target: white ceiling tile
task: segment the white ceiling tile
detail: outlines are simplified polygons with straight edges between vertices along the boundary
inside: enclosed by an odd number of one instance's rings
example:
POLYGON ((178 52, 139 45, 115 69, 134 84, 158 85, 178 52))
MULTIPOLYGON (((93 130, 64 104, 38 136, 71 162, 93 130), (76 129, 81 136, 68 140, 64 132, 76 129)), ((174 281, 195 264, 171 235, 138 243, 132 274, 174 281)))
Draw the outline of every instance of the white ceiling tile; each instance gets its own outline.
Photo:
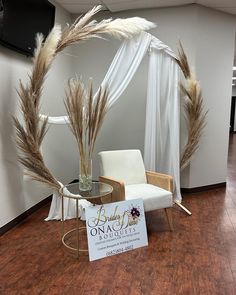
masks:
POLYGON ((205 6, 217 8, 217 7, 222 8, 232 7, 236 7, 236 0, 197 0, 197 3, 205 6))
POLYGON ((91 5, 96 4, 94 5, 101 3, 101 1, 99 0, 81 0, 83 1, 77 0, 56 0, 56 2, 70 5, 72 4, 75 5, 83 5, 88 4, 86 5, 91 5))
POLYGON ((101 4, 102 6, 104 3, 104 9, 108 8, 112 12, 128 10, 133 9, 139 9, 159 7, 163 7, 176 6, 195 3, 230 13, 236 15, 236 0, 177 0, 54 0, 57 2, 63 7, 71 13, 83 13, 87 11, 93 7, 93 6, 101 4))
POLYGON ((109 4, 121 4, 125 5, 130 3, 130 4, 134 5, 137 3, 139 3, 156 6, 163 5, 180 5, 192 3, 197 1, 191 0, 103 0, 104 3, 109 4))
POLYGON ((66 10, 72 14, 76 14, 85 13, 95 6, 91 4, 66 4, 60 3, 61 6, 66 10))
POLYGON ((118 11, 134 9, 147 8, 161 7, 176 6, 194 3, 196 1, 190 0, 103 0, 103 1, 109 10, 113 12, 118 11))
POLYGON ((196 2, 197 1, 191 0, 160 0, 156 1, 154 0, 151 2, 156 3, 157 3, 162 6, 166 5, 167 6, 177 6, 181 5, 192 4, 196 2))
MULTIPOLYGON (((95 6, 98 5, 102 5, 102 2, 99 0, 85 0, 81 1, 75 0, 56 0, 61 6, 69 12, 73 14, 85 13, 95 6)), ((106 9, 106 7, 103 8, 106 9)))
POLYGON ((235 15, 236 15, 236 6, 234 7, 224 8, 226 7, 222 8, 218 7, 217 10, 218 10, 228 13, 235 15))
POLYGON ((198 0, 197 3, 204 6, 218 10, 228 13, 236 15, 236 0, 226 0, 222 1, 220 0, 198 0))

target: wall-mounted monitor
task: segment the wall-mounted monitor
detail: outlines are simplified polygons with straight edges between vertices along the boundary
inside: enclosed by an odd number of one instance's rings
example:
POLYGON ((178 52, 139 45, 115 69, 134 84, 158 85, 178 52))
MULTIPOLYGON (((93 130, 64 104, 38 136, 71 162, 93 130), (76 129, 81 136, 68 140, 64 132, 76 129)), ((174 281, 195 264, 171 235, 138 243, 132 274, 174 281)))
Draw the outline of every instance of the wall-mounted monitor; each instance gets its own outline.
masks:
POLYGON ((0 0, 0 44, 17 51, 26 55, 32 55, 34 51, 35 45, 35 41, 36 33, 40 32, 46 37, 52 28, 54 24, 55 16, 55 7, 51 3, 46 0, 0 0))

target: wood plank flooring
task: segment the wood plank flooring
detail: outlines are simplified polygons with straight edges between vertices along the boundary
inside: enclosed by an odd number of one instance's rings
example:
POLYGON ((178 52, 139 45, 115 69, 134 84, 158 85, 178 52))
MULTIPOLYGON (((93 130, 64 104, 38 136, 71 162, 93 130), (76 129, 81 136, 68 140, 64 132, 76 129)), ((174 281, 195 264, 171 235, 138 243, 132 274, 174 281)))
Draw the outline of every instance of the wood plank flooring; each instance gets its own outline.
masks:
POLYGON ((184 203, 193 213, 191 217, 186 215, 178 208, 173 208, 173 218, 175 226, 175 231, 170 233, 163 210, 152 212, 146 215, 148 229, 149 245, 150 246, 93 262, 89 262, 87 256, 82 256, 79 261, 64 251, 60 241, 61 225, 58 221, 44 222, 48 212, 48 205, 32 215, 15 228, 8 232, 0 238, 0 295, 14 295, 41 294, 58 295, 62 294, 71 295, 137 295, 141 294, 150 295, 196 295, 236 295, 236 135, 232 135, 230 141, 227 188, 212 190, 207 192, 184 196, 184 203))

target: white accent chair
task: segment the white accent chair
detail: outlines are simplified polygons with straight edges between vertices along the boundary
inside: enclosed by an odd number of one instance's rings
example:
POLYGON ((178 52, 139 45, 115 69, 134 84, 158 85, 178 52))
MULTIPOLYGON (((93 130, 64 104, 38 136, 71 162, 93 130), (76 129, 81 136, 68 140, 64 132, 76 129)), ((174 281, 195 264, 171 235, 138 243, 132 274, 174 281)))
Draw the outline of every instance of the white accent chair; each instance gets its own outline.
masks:
POLYGON ((99 153, 100 167, 101 175, 99 178, 100 181, 107 183, 113 186, 112 201, 113 202, 125 200, 130 200, 138 198, 142 198, 144 202, 144 209, 146 212, 158 209, 164 209, 166 214, 170 229, 173 230, 171 206, 173 206, 173 180, 171 176, 154 172, 145 171, 145 168, 140 150, 117 150, 115 151, 104 151, 99 153))

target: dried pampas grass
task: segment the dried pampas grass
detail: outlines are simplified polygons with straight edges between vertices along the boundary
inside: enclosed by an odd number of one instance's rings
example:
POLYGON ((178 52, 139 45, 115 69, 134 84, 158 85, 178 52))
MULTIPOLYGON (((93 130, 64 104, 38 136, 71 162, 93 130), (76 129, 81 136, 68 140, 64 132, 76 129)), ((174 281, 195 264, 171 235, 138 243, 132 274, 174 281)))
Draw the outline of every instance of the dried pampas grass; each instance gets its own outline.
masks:
POLYGON ((207 112, 204 111, 203 100, 199 83, 196 79, 194 73, 190 69, 187 57, 184 51, 182 44, 180 42, 178 52, 179 58, 177 61, 186 79, 186 82, 179 85, 185 97, 184 105, 186 114, 186 118, 188 125, 188 139, 181 156, 180 167, 182 171, 189 163, 192 156, 198 148, 201 136, 204 128, 206 124, 206 118, 207 112))
POLYGON ((126 38, 130 38, 142 31, 148 30, 157 26, 155 24, 143 18, 138 17, 134 17, 125 19, 114 19, 116 20, 108 19, 97 22, 96 20, 90 21, 91 18, 103 8, 99 5, 95 7, 82 17, 77 18, 73 24, 69 26, 62 32, 62 36, 57 48, 57 53, 61 51, 66 47, 73 44, 77 43, 81 41, 85 41, 95 37, 100 39, 102 34, 107 34, 119 39, 126 38))
POLYGON ((107 90, 100 88, 98 94, 95 99, 93 96, 92 82, 90 82, 88 92, 81 80, 70 79, 68 83, 68 88, 66 92, 65 106, 66 108, 70 123, 70 128, 76 139, 79 149, 81 166, 84 174, 87 176, 88 174, 88 160, 92 158, 94 148, 96 139, 99 131, 102 125, 105 115, 108 109, 107 98, 108 98, 108 94, 107 90))
POLYGON ((24 86, 20 80, 20 87, 19 85, 18 93, 20 100, 20 105, 23 116, 24 125, 20 123, 18 119, 14 117, 14 122, 16 130, 17 144, 22 153, 19 156, 19 160, 25 167, 28 175, 34 180, 35 180, 45 183, 55 189, 59 189, 60 185, 45 165, 40 149, 44 137, 47 131, 47 119, 45 119, 40 122, 39 116, 40 100, 42 93, 43 84, 47 73, 53 60, 58 43, 61 35, 59 27, 55 26, 49 35, 44 44, 42 35, 37 35, 37 48, 34 55, 32 73, 29 75, 30 81, 28 85, 24 86))
MULTIPOLYGON (((28 174, 35 180, 45 183, 54 189, 59 189, 61 185, 52 174, 46 166, 43 159, 40 148, 44 137, 47 131, 47 119, 42 118, 40 123, 40 113, 39 115, 40 103, 44 81, 52 63, 57 54, 63 50, 68 46, 95 37, 101 37, 101 34, 106 34, 120 38, 128 38, 142 31, 155 27, 153 23, 141 18, 120 19, 114 20, 108 19, 100 22, 90 21, 93 16, 101 10, 102 6, 96 6, 83 16, 77 19, 72 25, 67 27, 62 32, 60 26, 55 26, 43 43, 43 36, 39 34, 36 41, 37 43, 36 49, 34 54, 32 71, 29 75, 29 82, 25 87, 20 80, 18 92, 20 99, 20 105, 23 116, 23 124, 21 124, 17 118, 13 118, 16 130, 17 144, 21 152, 19 159, 26 169, 28 174)), ((101 126, 106 109, 107 91, 100 89, 99 94, 94 103, 92 100, 92 86, 88 95, 85 93, 81 83, 70 82, 67 94, 68 101, 67 106, 67 110, 71 120, 72 131, 76 137, 78 144, 80 145, 80 130, 77 122, 72 120, 79 119, 75 116, 81 116, 82 111, 78 108, 82 106, 83 94, 85 94, 89 102, 87 116, 89 116, 88 122, 83 124, 89 124, 88 130, 90 130, 88 136, 90 152, 93 150, 97 134, 101 126)))

